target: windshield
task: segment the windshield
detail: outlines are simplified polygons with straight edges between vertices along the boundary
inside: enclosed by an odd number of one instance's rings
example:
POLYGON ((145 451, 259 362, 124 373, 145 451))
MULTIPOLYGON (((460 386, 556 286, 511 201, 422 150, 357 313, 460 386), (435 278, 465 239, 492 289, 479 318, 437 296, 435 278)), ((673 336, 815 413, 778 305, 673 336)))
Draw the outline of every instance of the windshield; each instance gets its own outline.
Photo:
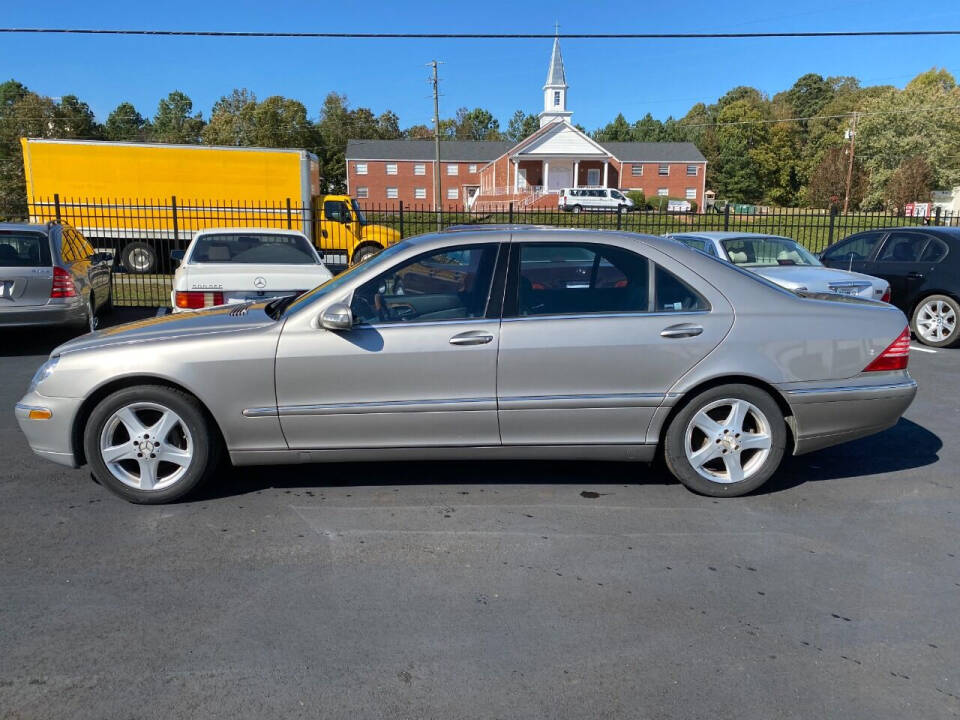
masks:
POLYGON ((729 259, 733 264, 744 267, 791 266, 821 266, 820 261, 806 249, 789 239, 772 237, 744 237, 721 241, 721 243, 729 259))
POLYGON ((404 241, 391 246, 362 262, 352 267, 306 293, 300 296, 287 307, 285 314, 293 313, 337 290, 352 279, 358 273, 371 267, 380 265, 391 260, 393 256, 411 246, 410 241, 404 241))
POLYGON ((356 200, 357 199, 351 199, 352 207, 356 218, 360 225, 366 225, 367 221, 363 212, 356 200))
POLYGON ((319 264, 319 259, 307 240, 301 236, 266 233, 218 233, 202 235, 196 240, 189 259, 190 264, 218 263, 241 264, 295 264, 314 265, 319 264))
POLYGON ((0 234, 0 267, 34 267, 49 266, 51 262, 49 244, 47 236, 37 233, 4 232, 0 234))

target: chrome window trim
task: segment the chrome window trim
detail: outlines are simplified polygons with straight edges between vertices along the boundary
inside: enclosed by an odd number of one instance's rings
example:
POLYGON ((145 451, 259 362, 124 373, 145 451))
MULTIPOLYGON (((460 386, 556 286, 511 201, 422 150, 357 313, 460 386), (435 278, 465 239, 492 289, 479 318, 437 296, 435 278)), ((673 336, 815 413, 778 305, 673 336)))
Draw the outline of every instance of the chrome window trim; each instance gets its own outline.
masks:
POLYGON ((476 318, 474 319, 462 319, 438 320, 419 322, 414 321, 408 322, 402 322, 367 324, 358 324, 352 327, 354 330, 359 329, 373 329, 403 327, 418 328, 437 326, 466 325, 498 323, 499 318, 476 318))
POLYGON ((614 312, 575 314, 541 315, 524 316, 520 317, 503 318, 502 322, 518 322, 541 320, 608 318, 641 317, 668 317, 702 315, 710 314, 711 310, 698 310, 693 311, 651 312, 624 312, 618 313, 614 312))

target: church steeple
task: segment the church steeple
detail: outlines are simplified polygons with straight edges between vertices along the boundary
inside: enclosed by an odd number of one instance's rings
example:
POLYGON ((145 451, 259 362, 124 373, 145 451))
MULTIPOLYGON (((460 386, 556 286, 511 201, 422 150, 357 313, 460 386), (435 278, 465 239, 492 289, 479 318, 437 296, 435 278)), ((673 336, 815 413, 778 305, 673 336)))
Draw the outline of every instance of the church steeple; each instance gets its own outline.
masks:
POLYGON ((566 83, 563 62, 559 42, 559 36, 555 37, 547 75, 546 83, 543 87, 544 93, 544 109, 539 118, 541 127, 557 121, 568 121, 573 112, 568 111, 566 104, 568 87, 566 83))

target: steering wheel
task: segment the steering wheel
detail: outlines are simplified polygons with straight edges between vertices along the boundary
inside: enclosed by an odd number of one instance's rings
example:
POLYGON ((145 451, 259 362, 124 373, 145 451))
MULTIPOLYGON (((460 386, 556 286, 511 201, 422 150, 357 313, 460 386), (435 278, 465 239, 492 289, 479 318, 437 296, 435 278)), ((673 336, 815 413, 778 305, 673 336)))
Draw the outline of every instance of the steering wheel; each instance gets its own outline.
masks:
POLYGON ((357 309, 354 314, 364 317, 376 316, 383 321, 384 317, 377 306, 376 301, 372 302, 369 298, 355 293, 352 303, 357 309))
POLYGON ((383 293, 377 292, 374 296, 374 307, 377 313, 378 317, 381 321, 389 321, 392 319, 390 310, 383 298, 383 293))

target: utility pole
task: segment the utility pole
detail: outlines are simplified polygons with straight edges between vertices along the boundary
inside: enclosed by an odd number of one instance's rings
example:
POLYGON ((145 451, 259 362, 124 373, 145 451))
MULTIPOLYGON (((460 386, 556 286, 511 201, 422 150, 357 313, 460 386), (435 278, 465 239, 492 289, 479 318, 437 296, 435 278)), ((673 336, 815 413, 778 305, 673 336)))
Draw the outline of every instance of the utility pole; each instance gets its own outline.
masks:
POLYGON ((434 109, 434 180, 434 204, 436 215, 437 231, 441 230, 442 223, 441 202, 441 195, 440 146, 440 137, 439 98, 438 61, 434 60, 427 65, 432 66, 432 78, 434 109))
POLYGON ((852 128, 848 131, 850 136, 850 141, 848 165, 843 209, 843 213, 847 213, 849 205, 849 199, 851 190, 854 159, 856 130, 857 126, 858 113, 854 111, 853 115, 852 128))

